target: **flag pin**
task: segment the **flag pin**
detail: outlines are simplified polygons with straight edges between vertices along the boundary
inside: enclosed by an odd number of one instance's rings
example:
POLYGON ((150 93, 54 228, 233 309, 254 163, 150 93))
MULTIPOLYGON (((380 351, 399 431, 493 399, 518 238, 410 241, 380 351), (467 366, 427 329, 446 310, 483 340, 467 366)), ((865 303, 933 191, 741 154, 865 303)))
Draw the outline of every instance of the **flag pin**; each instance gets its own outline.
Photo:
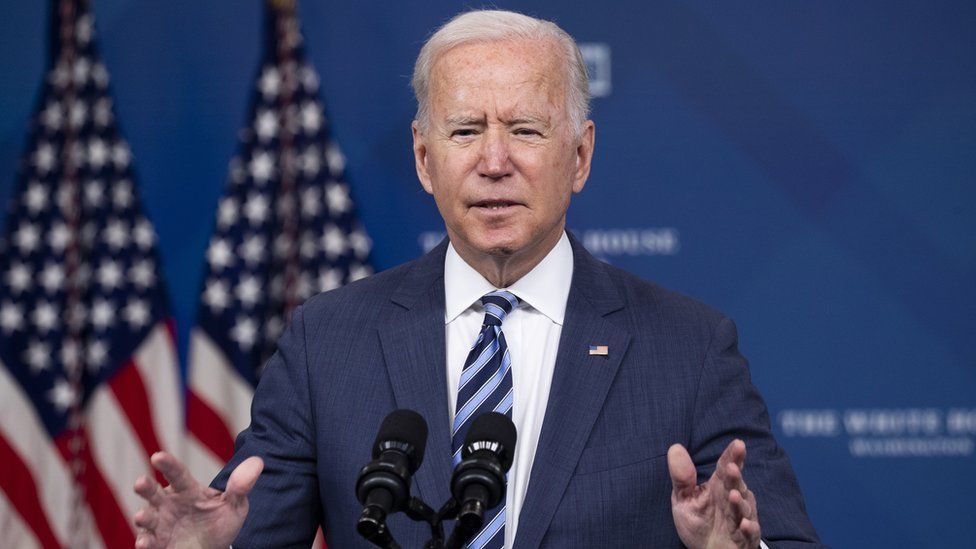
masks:
POLYGON ((605 345, 589 345, 589 356, 608 356, 609 351, 609 347, 605 345))

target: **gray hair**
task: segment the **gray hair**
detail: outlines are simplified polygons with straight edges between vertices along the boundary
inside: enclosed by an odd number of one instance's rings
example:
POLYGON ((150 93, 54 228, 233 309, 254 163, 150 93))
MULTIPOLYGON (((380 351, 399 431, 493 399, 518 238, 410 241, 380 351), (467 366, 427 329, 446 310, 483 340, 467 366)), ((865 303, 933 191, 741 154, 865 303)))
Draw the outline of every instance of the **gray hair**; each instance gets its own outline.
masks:
POLYGON ((476 10, 457 15, 438 29, 422 47, 415 64, 412 81, 412 85, 418 106, 415 118, 423 134, 429 126, 429 110, 430 76, 434 64, 440 55, 459 45, 475 42, 486 42, 516 39, 554 40, 561 47, 567 69, 567 110, 574 135, 578 137, 589 114, 590 95, 586 67, 579 49, 573 38, 553 22, 538 19, 514 12, 498 10, 476 10))

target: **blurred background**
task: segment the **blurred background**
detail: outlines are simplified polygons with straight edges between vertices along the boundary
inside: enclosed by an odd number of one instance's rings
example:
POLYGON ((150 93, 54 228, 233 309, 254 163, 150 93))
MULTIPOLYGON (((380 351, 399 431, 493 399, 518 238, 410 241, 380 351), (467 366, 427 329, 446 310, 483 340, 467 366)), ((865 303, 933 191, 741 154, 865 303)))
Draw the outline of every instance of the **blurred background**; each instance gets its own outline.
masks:
MULTIPOLYGON (((754 380, 766 398, 777 436, 792 458, 812 518, 825 542, 835 547, 964 547, 976 540, 976 345, 976 3, 964 1, 910 2, 738 2, 617 0, 593 3, 542 0, 494 2, 496 6, 556 21, 581 43, 590 70, 597 138, 592 177, 570 209, 568 226, 600 258, 717 307, 735 319, 754 380)), ((183 366, 205 275, 205 255, 241 128, 248 126, 248 108, 262 54, 262 2, 94 0, 93 6, 102 58, 108 70, 118 123, 133 152, 139 192, 156 233, 183 366)), ((308 59, 318 72, 328 129, 345 156, 345 174, 362 223, 373 243, 371 262, 378 271, 419 256, 444 233, 434 205, 415 179, 409 126, 416 108, 408 85, 413 61, 428 33, 469 4, 449 1, 347 2, 301 1, 300 14, 308 59)), ((48 3, 6 1, 0 31, 0 200, 11 201, 46 63, 48 3)))

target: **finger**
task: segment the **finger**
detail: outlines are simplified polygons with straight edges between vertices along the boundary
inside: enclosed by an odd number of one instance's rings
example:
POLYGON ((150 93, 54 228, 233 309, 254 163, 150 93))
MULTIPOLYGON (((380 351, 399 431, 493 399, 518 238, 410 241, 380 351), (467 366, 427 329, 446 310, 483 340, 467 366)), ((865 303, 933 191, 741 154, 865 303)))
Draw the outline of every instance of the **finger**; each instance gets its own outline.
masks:
POLYGON ((741 469, 744 465, 746 450, 745 443, 739 439, 735 439, 726 447, 719 459, 717 465, 718 469, 723 469, 728 463, 734 463, 741 469))
POLYGON ((162 503, 163 497, 162 490, 159 484, 153 479, 146 475, 139 477, 134 485, 134 491, 152 506, 158 506, 162 503))
POLYGON ((759 523, 757 520, 752 520, 744 518, 739 522, 739 529, 742 534, 749 542, 749 546, 758 546, 761 539, 761 531, 759 523))
POLYGON ((697 487, 697 472, 689 454, 685 448, 679 444, 674 444, 669 448, 667 456, 668 460, 668 466, 673 486, 673 496, 684 493, 697 487))
POLYGON ((263 470, 264 464, 261 458, 252 456, 238 465, 231 474, 228 480, 225 493, 229 501, 233 504, 238 504, 253 488, 259 476, 263 470))
POLYGON ((151 549, 158 546, 156 542, 155 534, 151 532, 147 531, 143 531, 138 534, 135 543, 135 549, 151 549))
POLYGON ((157 524, 158 516, 156 512, 150 509, 142 508, 137 511, 134 516, 134 524, 138 527, 151 531, 155 530, 157 524))
POLYGON ((165 452, 156 452, 151 457, 151 462, 154 468, 163 474, 169 483, 173 490, 178 492, 187 491, 197 487, 197 483, 188 472, 185 466, 177 459, 173 456, 165 452))
POLYGON ((752 508, 750 504, 743 496, 739 490, 732 490, 729 494, 729 501, 732 514, 732 522, 736 524, 740 523, 743 518, 752 518, 752 508))

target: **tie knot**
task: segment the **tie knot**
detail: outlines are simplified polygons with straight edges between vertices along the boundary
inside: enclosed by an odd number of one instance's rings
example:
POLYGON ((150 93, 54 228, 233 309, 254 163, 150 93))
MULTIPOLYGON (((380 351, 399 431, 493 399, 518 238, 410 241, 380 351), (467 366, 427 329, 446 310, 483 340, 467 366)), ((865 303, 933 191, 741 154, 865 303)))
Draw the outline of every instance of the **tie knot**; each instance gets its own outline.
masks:
POLYGON ((502 290, 498 290, 487 294, 482 297, 481 301, 485 308, 485 316, 484 325, 500 326, 507 315, 517 307, 520 301, 515 295, 510 292, 502 290))

